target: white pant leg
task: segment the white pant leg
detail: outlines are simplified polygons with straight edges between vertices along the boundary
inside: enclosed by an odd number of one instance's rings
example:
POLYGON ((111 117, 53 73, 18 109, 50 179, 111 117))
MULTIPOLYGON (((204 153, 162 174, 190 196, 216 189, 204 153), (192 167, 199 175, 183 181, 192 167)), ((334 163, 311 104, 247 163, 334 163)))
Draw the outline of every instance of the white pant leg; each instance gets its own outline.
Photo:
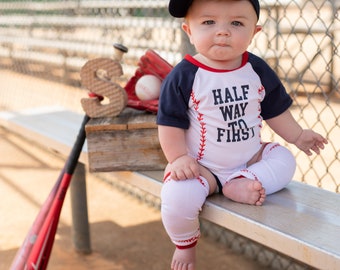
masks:
POLYGON ((164 182, 161 193, 161 212, 163 224, 168 234, 172 241, 176 246, 184 248, 187 246, 194 245, 200 236, 199 221, 198 217, 206 198, 209 194, 209 187, 208 182, 203 178, 198 179, 193 179, 177 181, 168 179, 164 182))
POLYGON ((290 151, 286 148, 277 143, 269 143, 264 149, 262 155, 262 159, 258 162, 253 164, 247 168, 233 174, 228 180, 229 180, 241 175, 248 178, 260 181, 265 189, 267 195, 274 193, 284 188, 292 179, 295 172, 296 166, 296 162, 294 157, 290 151))

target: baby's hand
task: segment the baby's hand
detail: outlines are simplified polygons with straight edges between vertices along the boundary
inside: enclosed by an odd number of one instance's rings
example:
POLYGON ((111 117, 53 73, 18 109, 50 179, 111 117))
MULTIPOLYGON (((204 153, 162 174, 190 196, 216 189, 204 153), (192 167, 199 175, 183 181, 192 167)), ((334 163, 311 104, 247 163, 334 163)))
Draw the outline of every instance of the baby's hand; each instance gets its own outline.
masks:
POLYGON ((304 129, 296 141, 295 144, 297 147, 308 155, 312 155, 311 149, 312 150, 317 154, 320 154, 320 149, 324 149, 324 145, 328 143, 328 142, 324 137, 310 129, 304 129))
POLYGON ((170 164, 171 178, 174 180, 183 180, 195 178, 199 177, 199 165, 197 161, 193 158, 187 155, 183 155, 178 158, 170 164))

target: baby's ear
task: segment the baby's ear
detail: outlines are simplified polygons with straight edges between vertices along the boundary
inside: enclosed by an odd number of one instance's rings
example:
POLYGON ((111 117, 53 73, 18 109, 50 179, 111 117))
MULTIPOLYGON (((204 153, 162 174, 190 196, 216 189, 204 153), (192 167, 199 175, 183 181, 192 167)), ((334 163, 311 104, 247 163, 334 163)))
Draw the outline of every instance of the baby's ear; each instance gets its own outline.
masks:
POLYGON ((262 30, 262 26, 261 25, 257 25, 255 26, 254 35, 261 31, 262 30))
POLYGON ((187 35, 192 45, 191 35, 191 33, 190 26, 185 22, 183 22, 182 25, 182 29, 187 35))
POLYGON ((262 26, 258 25, 256 25, 254 31, 253 36, 250 42, 248 43, 251 44, 254 36, 262 30, 262 26))

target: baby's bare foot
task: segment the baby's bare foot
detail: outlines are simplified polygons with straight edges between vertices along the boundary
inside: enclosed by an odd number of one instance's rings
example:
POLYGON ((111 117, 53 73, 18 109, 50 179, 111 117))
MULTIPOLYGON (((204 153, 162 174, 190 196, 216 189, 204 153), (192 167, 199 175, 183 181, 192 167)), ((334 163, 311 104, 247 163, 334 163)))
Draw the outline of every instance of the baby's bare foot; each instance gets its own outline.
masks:
POLYGON ((191 247, 193 248, 184 249, 180 249, 176 248, 172 259, 171 268, 173 270, 195 270, 196 251, 196 247, 191 247))
POLYGON ((258 181, 246 178, 238 178, 230 181, 224 185, 223 190, 223 194, 228 198, 234 201, 247 204, 261 206, 265 200, 266 195, 265 190, 260 182, 258 181))

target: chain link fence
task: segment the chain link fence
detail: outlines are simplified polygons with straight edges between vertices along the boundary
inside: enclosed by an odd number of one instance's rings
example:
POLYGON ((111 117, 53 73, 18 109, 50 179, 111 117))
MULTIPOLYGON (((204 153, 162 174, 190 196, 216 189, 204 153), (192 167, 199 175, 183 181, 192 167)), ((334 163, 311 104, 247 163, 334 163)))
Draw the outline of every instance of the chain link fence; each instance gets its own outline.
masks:
MULTIPOLYGON (((127 81, 135 72, 139 59, 147 49, 153 49, 172 65, 178 63, 186 53, 195 53, 180 28, 181 20, 171 18, 168 14, 167 7, 168 1, 150 0, 133 0, 97 1, 84 0, 72 1, 0 1, 0 76, 3 72, 8 80, 15 79, 18 74, 28 75, 74 87, 79 91, 80 85, 79 70, 89 59, 99 57, 112 57, 113 52, 112 43, 121 43, 129 48, 129 52, 124 56, 123 64, 124 74, 123 81, 127 81)), ((260 0, 261 12, 259 24, 263 25, 263 30, 258 34, 248 50, 264 58, 277 73, 294 101, 291 112, 304 128, 311 128, 327 137, 329 143, 321 155, 308 157, 294 146, 287 145, 296 156, 298 167, 293 179, 335 192, 340 192, 340 164, 339 159, 340 139, 339 117, 340 107, 340 54, 338 49, 340 37, 339 0, 260 0)), ((218 232, 216 238, 229 243, 233 243, 244 251, 276 262, 268 264, 277 265, 276 255, 264 252, 262 248, 252 249, 250 245, 244 245, 242 240, 235 242, 233 235, 218 232)), ((20 99, 21 93, 18 89, 8 89, 1 87, 0 92, 0 108, 16 109, 16 100, 20 99)), ((285 143, 264 126, 264 139, 285 143)), ((291 262, 281 263, 287 259, 280 259, 278 269, 292 269, 291 262)), ((208 231, 214 231, 211 224, 208 231)))

